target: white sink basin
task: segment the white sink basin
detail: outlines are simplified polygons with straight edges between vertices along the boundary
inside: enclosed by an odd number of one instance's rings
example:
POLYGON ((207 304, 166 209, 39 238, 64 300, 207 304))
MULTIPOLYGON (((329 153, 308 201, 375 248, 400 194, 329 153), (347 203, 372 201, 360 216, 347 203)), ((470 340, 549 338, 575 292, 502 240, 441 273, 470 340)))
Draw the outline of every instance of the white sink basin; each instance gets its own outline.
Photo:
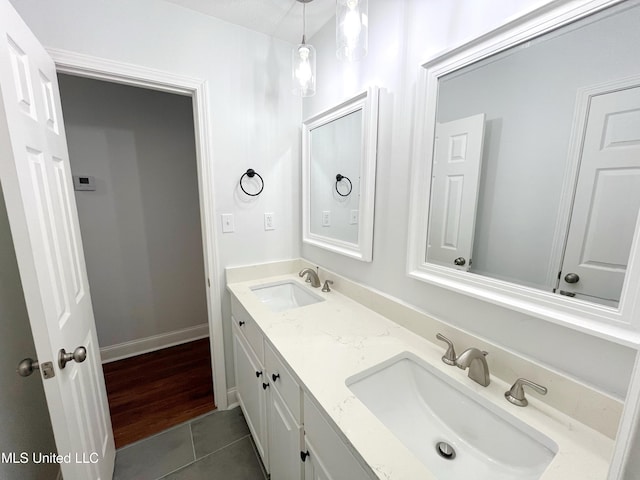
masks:
POLYGON ((392 433, 427 466, 439 480, 473 479, 478 480, 534 480, 540 477, 558 451, 557 445, 550 439, 507 412, 478 395, 471 389, 445 375, 411 353, 406 352, 400 355, 347 379, 347 386, 392 433), (448 458, 442 451, 450 453, 446 447, 436 448, 440 441, 448 444, 455 453, 448 458))
POLYGON ((293 281, 284 281, 280 282, 257 286, 251 289, 265 305, 275 312, 279 312, 320 302, 325 300, 323 298, 311 292, 310 289, 293 281))

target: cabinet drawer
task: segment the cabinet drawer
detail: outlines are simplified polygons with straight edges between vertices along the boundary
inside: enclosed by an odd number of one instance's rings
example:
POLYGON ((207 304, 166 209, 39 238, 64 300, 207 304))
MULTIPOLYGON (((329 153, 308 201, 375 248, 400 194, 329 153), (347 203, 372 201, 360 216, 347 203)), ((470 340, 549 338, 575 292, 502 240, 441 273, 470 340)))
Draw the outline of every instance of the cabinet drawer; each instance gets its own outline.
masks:
POLYGON ((233 295, 231 295, 231 304, 232 320, 239 328, 239 330, 244 336, 256 355, 260 363, 264 365, 264 353, 263 336, 261 331, 253 319, 233 295))
POLYGON ((316 470, 320 469, 324 473, 319 476, 317 470, 311 478, 327 478, 357 480, 370 480, 371 478, 346 445, 330 425, 309 397, 305 393, 304 398, 304 432, 306 445, 311 459, 310 466, 316 470), (315 461, 311 456, 316 456, 315 461))
POLYGON ((300 387, 289 370, 275 353, 270 345, 265 345, 265 366, 271 386, 277 389, 285 403, 298 423, 301 424, 301 391, 300 387))

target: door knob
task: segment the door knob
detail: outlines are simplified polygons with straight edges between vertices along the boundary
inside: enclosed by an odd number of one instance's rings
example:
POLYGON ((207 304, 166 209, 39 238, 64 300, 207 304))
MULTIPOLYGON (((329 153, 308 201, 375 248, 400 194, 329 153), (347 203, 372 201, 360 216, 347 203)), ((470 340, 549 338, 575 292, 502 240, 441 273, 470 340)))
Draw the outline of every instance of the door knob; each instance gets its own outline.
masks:
POLYGON ((17 373, 21 376, 26 377, 31 375, 34 371, 40 369, 38 361, 30 358, 24 358, 19 364, 17 369, 17 373))
POLYGON ((466 261, 465 258, 461 257, 459 257, 454 260, 454 264, 457 266, 461 266, 465 265, 466 261))
POLYGON ((568 273, 564 278, 565 282, 571 284, 578 283, 580 279, 579 275, 575 273, 568 273))
POLYGON ((74 361, 78 363, 82 363, 86 359, 87 353, 86 348, 82 346, 78 346, 72 353, 67 353, 64 348, 59 351, 58 362, 60 368, 63 369, 65 368, 67 362, 74 361))

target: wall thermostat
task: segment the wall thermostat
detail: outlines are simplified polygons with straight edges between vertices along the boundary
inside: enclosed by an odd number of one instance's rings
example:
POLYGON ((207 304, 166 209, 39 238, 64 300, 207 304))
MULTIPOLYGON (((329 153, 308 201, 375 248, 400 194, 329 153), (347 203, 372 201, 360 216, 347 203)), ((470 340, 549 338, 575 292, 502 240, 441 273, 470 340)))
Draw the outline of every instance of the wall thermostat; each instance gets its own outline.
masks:
POLYGON ((91 176, 85 176, 73 175, 74 190, 79 191, 96 191, 95 181, 95 177, 91 176))

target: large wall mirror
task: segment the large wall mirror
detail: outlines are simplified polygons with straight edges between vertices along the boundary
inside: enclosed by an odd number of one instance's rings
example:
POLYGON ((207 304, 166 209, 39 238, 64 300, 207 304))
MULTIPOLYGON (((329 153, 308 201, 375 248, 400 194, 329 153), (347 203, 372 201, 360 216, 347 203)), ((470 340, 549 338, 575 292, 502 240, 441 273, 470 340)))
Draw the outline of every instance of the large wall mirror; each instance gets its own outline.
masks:
POLYGON ((412 197, 412 240, 409 264, 410 275, 555 320, 564 320, 583 328, 589 320, 631 324, 630 312, 637 302, 638 274, 631 268, 638 249, 638 213, 640 209, 640 64, 634 45, 640 45, 640 1, 590 1, 578 7, 568 1, 553 9, 544 8, 467 45, 447 53, 423 66, 418 131, 412 197))
POLYGON ((372 254, 376 158, 378 89, 373 87, 349 100, 304 121, 302 131, 303 159, 303 242, 364 261, 372 261, 372 254))

